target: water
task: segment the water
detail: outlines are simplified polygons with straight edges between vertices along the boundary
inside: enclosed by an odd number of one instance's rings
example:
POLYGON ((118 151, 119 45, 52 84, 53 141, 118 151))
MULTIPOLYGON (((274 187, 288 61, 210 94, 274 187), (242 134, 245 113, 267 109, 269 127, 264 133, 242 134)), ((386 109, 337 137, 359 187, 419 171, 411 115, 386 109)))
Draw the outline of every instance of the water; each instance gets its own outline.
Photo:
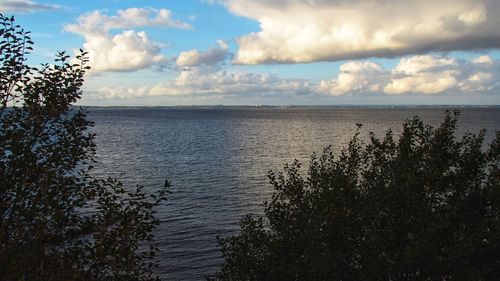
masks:
MULTIPOLYGON (((280 170, 285 163, 298 159, 306 164, 312 152, 319 152, 330 143, 337 151, 347 143, 356 129, 356 123, 362 123, 364 138, 370 130, 381 136, 389 127, 398 133, 404 120, 418 114, 429 124, 438 125, 443 117, 443 109, 418 108, 408 109, 291 108, 116 108, 112 109, 92 108, 88 117, 96 122, 95 129, 99 164, 96 171, 101 175, 117 177, 129 185, 141 184, 150 190, 161 188, 166 177, 172 184, 171 193, 158 212, 161 224, 155 233, 161 249, 159 274, 166 280, 204 280, 205 276, 214 273, 222 261, 216 239, 217 235, 227 236, 237 233, 239 220, 247 213, 262 213, 262 201, 269 199, 273 191, 266 177, 268 170, 280 170)), ((500 130, 500 108, 495 108, 462 109, 460 121, 461 130, 476 132, 482 127, 488 130, 487 138, 491 140, 495 130, 500 130)))

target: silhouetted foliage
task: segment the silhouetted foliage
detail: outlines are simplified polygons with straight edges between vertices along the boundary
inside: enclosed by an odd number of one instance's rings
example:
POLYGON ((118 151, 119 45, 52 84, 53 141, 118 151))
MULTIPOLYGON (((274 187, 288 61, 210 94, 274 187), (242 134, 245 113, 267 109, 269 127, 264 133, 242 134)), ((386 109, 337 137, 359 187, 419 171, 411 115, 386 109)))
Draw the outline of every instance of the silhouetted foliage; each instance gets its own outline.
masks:
POLYGON ((337 157, 328 146, 319 157, 313 155, 306 177, 301 172, 301 164, 297 161, 285 167, 282 173, 270 173, 269 177, 275 191, 271 201, 265 204, 264 216, 249 215, 241 221, 241 234, 218 240, 226 262, 216 276, 216 280, 467 280, 500 280, 500 222, 499 218, 500 198, 500 132, 488 147, 484 146, 484 130, 477 135, 468 133, 460 139, 456 136, 458 112, 447 112, 443 123, 437 128, 426 125, 417 117, 404 123, 402 135, 396 141, 391 130, 381 139, 372 135, 365 145, 357 134, 337 157))
POLYGON ((153 241, 152 231, 158 222, 154 215, 156 206, 165 198, 166 189, 161 189, 157 194, 147 195, 142 187, 124 188, 120 182, 114 179, 96 179, 90 173, 94 160, 95 151, 94 136, 88 129, 93 123, 86 119, 85 111, 70 106, 80 98, 84 73, 88 69, 86 53, 82 51, 75 59, 75 63, 69 64, 69 56, 62 52, 58 54, 54 64, 45 64, 38 68, 27 66, 26 60, 33 43, 27 33, 10 18, 0 14, 0 97, 2 102, 0 114, 0 280, 155 280, 151 270, 156 266, 155 255, 158 250, 153 241))

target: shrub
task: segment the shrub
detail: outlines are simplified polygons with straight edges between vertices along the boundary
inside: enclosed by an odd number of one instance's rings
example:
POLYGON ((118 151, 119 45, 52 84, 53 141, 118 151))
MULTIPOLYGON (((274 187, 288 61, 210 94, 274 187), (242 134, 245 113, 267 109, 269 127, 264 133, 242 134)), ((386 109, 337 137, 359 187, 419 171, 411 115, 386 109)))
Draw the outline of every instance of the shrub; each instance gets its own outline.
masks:
POLYGON ((484 130, 476 135, 468 133, 458 140, 456 136, 458 112, 447 112, 443 123, 435 129, 416 117, 405 122, 398 141, 390 130, 381 139, 372 134, 366 145, 360 140, 359 131, 337 157, 328 146, 319 157, 313 155, 306 175, 301 174, 301 164, 297 161, 285 167, 283 172, 269 174, 270 181, 275 190, 272 200, 266 204, 263 216, 249 215, 241 221, 241 234, 218 240, 226 262, 215 276, 216 280, 441 280, 500 280, 500 222, 499 218, 500 198, 500 132, 488 147, 484 146, 484 130))
POLYGON ((152 270, 156 264, 155 255, 158 249, 153 242, 152 230, 158 222, 154 215, 154 209, 165 197, 165 190, 160 190, 157 194, 147 195, 142 187, 126 188, 116 179, 96 179, 91 174, 95 152, 94 135, 88 129, 92 125, 81 108, 75 108, 71 105, 80 98, 87 60, 86 54, 83 50, 72 65, 64 52, 59 53, 54 64, 45 64, 38 68, 30 67, 26 63, 32 44, 28 33, 15 24, 14 19, 0 14, 0 184, 0 280, 155 280, 152 270))

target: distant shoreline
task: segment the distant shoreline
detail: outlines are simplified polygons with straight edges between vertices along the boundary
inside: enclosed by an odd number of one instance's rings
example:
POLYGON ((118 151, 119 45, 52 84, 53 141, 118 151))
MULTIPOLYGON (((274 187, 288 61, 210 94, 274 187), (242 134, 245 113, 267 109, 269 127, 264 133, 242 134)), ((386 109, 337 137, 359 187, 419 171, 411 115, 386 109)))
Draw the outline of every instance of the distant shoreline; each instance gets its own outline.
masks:
POLYGON ((75 107, 92 108, 106 108, 113 109, 111 108, 121 109, 119 108, 128 109, 149 109, 147 108, 159 109, 163 108, 168 109, 172 108, 173 109, 222 109, 220 108, 229 109, 240 109, 238 108, 246 109, 269 108, 273 109, 302 108, 338 108, 357 109, 355 108, 364 109, 413 109, 411 108, 420 109, 424 108, 437 109, 469 108, 496 108, 500 109, 500 105, 199 105, 165 106, 106 106, 84 105, 75 105, 75 107))

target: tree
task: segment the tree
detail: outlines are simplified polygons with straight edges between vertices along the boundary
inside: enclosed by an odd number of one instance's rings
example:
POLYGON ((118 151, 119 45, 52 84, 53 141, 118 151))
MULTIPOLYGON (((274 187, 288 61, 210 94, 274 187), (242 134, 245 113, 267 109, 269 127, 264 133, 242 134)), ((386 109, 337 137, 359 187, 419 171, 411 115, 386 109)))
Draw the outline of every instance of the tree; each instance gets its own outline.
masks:
POLYGON ((0 280, 156 280, 151 271, 157 263, 155 256, 158 250, 153 241, 152 231, 159 221, 154 217, 156 207, 165 197, 166 189, 160 189, 157 194, 147 195, 142 187, 126 188, 116 179, 100 179, 93 177, 90 173, 95 163, 95 151, 94 136, 89 129, 92 125, 81 108, 76 108, 71 105, 81 97, 81 91, 88 60, 82 49, 73 64, 69 63, 70 57, 63 52, 58 53, 54 64, 44 64, 38 69, 25 64, 33 44, 28 33, 14 23, 14 17, 6 17, 0 13, 0 121, 0 280))
POLYGON ((319 157, 313 154, 306 177, 301 172, 301 164, 297 161, 285 167, 283 172, 268 174, 275 191, 270 202, 265 204, 264 216, 248 215, 241 222, 241 234, 219 240, 225 262, 214 280, 453 280, 500 280, 500 170, 500 132, 496 132, 496 138, 487 148, 484 144, 484 130, 476 135, 468 133, 461 138, 456 137, 458 112, 446 112, 445 119, 437 129, 425 124, 417 117, 404 123, 403 131, 397 141, 390 130, 381 139, 372 134, 367 144, 360 140, 359 131, 337 158, 328 146, 319 157))

